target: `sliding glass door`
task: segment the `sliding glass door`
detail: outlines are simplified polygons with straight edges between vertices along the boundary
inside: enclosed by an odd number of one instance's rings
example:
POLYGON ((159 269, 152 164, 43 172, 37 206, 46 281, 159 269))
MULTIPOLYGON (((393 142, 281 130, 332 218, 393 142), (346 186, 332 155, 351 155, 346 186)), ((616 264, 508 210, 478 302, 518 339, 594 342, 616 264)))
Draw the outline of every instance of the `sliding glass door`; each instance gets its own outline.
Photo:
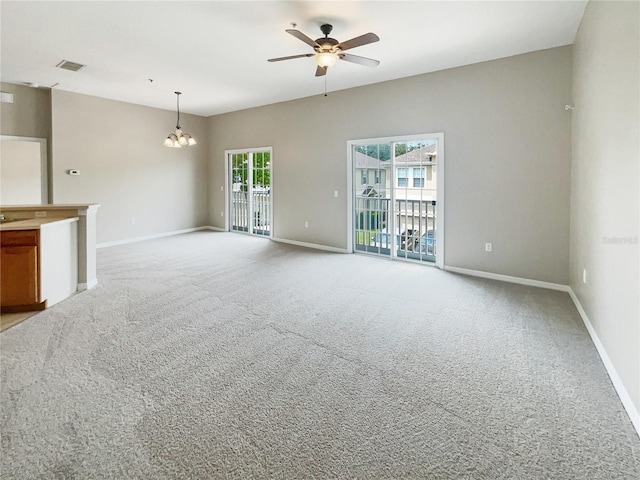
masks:
POLYGON ((271 164, 272 150, 268 149, 259 149, 228 151, 227 156, 229 179, 228 183, 229 201, 229 230, 248 233, 254 235, 271 236, 272 227, 271 176, 272 171, 271 164))
POLYGON ((352 200, 353 206, 353 247, 356 252, 369 253, 422 262, 436 262, 438 247, 438 192, 437 174, 440 137, 436 136, 423 136, 416 138, 402 138, 402 140, 378 142, 373 141, 351 142, 353 190, 352 200))

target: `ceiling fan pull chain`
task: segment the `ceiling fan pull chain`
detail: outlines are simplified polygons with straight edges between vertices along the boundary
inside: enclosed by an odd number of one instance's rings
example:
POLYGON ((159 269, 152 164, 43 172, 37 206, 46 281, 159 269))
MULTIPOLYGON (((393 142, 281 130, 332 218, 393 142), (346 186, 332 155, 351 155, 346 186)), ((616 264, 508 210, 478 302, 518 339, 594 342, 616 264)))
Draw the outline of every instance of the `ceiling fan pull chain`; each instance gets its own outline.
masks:
POLYGON ((324 90, 325 88, 324 96, 327 97, 327 76, 325 73, 324 78, 324 90))

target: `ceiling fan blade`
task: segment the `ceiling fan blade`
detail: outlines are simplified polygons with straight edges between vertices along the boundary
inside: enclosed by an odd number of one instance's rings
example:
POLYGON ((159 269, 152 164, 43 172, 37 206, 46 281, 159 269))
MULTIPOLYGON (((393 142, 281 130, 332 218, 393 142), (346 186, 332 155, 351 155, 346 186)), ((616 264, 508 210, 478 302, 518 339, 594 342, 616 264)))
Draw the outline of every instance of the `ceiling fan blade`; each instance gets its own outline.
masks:
POLYGON ((381 63, 377 60, 355 55, 349 54, 340 54, 340 59, 361 65, 369 67, 375 67, 381 63))
POLYGON ((321 47, 316 42, 301 32, 297 30, 293 29, 287 29, 286 32, 299 39, 305 43, 315 48, 316 47, 321 47))
POLYGON ((315 75, 317 77, 326 75, 327 69, 327 67, 322 67, 318 66, 315 75))
POLYGON ((362 35, 338 44, 335 46, 343 51, 356 47, 372 43, 379 41, 379 37, 373 33, 367 33, 362 35))
POLYGON ((308 54, 302 54, 290 56, 274 58, 266 60, 269 62, 274 62, 292 59, 299 58, 307 57, 311 57, 315 55, 316 54, 310 53, 308 54))

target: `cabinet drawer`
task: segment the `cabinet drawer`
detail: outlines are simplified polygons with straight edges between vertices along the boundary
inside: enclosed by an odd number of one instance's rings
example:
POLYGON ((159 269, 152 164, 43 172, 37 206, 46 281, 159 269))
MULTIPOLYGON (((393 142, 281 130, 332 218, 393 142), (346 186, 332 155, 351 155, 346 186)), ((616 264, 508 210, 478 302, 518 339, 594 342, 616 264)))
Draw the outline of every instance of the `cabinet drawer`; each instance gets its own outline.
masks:
POLYGON ((21 246, 38 246, 38 230, 14 230, 12 231, 8 231, 0 232, 0 244, 2 247, 21 246))

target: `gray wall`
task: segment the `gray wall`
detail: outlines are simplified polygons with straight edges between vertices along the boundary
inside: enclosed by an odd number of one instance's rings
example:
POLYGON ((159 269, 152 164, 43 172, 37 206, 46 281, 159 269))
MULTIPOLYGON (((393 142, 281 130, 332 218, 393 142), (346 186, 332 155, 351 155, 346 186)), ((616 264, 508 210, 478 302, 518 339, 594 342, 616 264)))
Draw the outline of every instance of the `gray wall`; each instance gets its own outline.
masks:
POLYGON ((202 141, 197 145, 189 148, 176 149, 163 147, 163 139, 175 129, 176 112, 151 108, 95 97, 61 91, 53 89, 52 94, 53 144, 53 203, 100 203, 97 224, 97 242, 102 243, 207 225, 207 163, 206 118, 181 113, 181 123, 185 131, 202 141), (80 176, 68 176, 68 169, 80 169, 80 176), (136 224, 130 224, 133 217, 136 224))
POLYGON ((347 141, 353 139, 425 133, 444 132, 446 175, 445 239, 447 265, 564 284, 568 283, 569 216, 571 115, 563 109, 571 100, 571 47, 561 47, 479 64, 331 93, 308 98, 225 114, 209 118, 210 165, 210 223, 221 228, 225 224, 219 213, 224 209, 224 150, 249 147, 273 146, 274 237, 347 249, 347 141), (493 253, 484 252, 484 242, 493 242, 493 253), (339 190, 339 198, 333 198, 333 190, 339 190), (304 228, 304 220, 309 220, 309 229, 304 228))
POLYGON ((639 188, 640 136, 639 56, 640 48, 640 5, 636 2, 589 2, 574 45, 573 94, 575 105, 572 136, 573 152, 572 166, 570 283, 632 400, 636 409, 640 411, 640 374, 639 247, 638 243, 640 206, 639 188), (587 282, 582 281, 583 268, 587 270, 587 282), (617 237, 622 243, 612 243, 617 237))
POLYGON ((14 104, 0 103, 0 131, 2 135, 46 138, 49 144, 51 140, 51 91, 48 89, 32 88, 24 86, 6 83, 1 83, 0 88, 3 92, 14 93, 14 104))

